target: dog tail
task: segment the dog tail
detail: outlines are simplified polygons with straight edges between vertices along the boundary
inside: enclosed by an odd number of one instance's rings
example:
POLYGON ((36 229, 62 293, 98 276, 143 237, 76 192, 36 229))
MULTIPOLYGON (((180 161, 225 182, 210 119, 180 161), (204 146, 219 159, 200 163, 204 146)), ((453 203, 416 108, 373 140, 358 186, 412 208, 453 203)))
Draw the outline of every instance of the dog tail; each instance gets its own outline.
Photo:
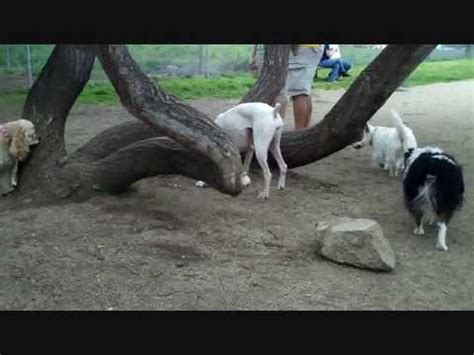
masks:
POLYGON ((436 176, 431 175, 427 175, 424 185, 420 189, 418 194, 412 202, 412 205, 423 212, 424 218, 431 223, 435 220, 436 211, 435 186, 437 180, 436 176))
POLYGON ((274 118, 276 119, 278 116, 279 111, 281 107, 281 104, 280 103, 276 103, 276 104, 273 111, 274 111, 274 118))
POLYGON ((413 148, 417 148, 417 143, 416 138, 413 133, 411 129, 405 125, 400 116, 392 107, 391 111, 394 123, 394 126, 396 130, 403 147, 403 153, 407 152, 408 150, 413 148))
POLYGON ((393 120, 394 126, 396 129, 399 137, 401 141, 404 141, 406 137, 405 126, 400 116, 397 111, 395 111, 392 107, 391 112, 393 120))

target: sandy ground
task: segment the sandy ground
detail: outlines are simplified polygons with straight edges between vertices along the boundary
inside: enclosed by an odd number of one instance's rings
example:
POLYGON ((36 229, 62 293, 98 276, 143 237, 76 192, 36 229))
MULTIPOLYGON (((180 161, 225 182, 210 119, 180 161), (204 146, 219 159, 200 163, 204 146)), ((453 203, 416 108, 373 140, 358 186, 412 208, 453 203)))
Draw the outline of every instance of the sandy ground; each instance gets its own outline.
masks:
MULTIPOLYGON (((235 199, 212 190, 195 188, 192 180, 178 176, 150 178, 136 183, 132 191, 118 197, 103 195, 86 202, 18 209, 9 198, 0 199, 0 309, 7 310, 99 310, 103 309, 134 310, 395 310, 474 309, 473 294, 473 176, 474 80, 412 88, 405 92, 396 92, 371 120, 375 124, 388 124, 390 107, 395 107, 414 130, 420 145, 439 145, 455 155, 464 166, 467 191, 464 208, 453 220, 448 230, 448 252, 436 252, 435 247, 435 230, 427 227, 427 235, 420 237, 411 235, 412 224, 403 206, 401 181, 370 165, 370 151, 347 148, 325 159, 288 172, 287 189, 278 193, 274 178, 269 202, 256 200, 263 183, 260 170, 252 172, 253 185, 235 199), (377 273, 332 263, 315 255, 312 248, 316 223, 334 216, 375 219, 381 225, 395 252, 397 264, 392 273, 377 273)), ((66 131, 68 150, 72 151, 103 129, 133 118, 122 107, 78 106, 71 112, 66 131)), ((320 120, 341 96, 344 91, 318 91, 314 90, 314 121, 320 120)), ((237 100, 195 100, 190 103, 212 116, 235 104, 237 100)), ((20 107, 0 107, 0 120, 6 121, 20 112, 20 107)), ((290 108, 286 129, 292 129, 293 119, 290 108)))

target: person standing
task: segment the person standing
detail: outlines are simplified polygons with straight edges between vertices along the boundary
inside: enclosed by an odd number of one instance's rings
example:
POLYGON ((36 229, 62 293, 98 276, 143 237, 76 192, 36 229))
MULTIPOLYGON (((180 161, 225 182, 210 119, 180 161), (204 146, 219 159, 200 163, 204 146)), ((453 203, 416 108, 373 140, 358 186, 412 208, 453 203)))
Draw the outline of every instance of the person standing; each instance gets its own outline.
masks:
MULTIPOLYGON (((312 109, 312 104, 311 95, 312 85, 316 71, 322 56, 322 46, 319 44, 301 44, 299 45, 293 45, 289 57, 288 72, 285 87, 285 95, 289 101, 293 102, 293 110, 296 130, 308 128, 311 119, 312 109)), ((286 112, 286 102, 280 110, 281 115, 284 119, 286 112)))

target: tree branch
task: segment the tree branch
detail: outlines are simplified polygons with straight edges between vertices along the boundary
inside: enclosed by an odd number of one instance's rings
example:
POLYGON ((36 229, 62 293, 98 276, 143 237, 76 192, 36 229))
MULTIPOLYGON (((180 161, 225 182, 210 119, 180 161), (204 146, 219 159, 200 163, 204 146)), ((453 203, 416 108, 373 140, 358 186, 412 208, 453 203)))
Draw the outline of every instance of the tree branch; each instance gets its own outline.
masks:
POLYGON ((239 153, 226 133, 217 126, 204 114, 181 101, 173 95, 155 85, 139 68, 132 58, 124 45, 101 45, 98 50, 98 56, 104 69, 118 94, 122 103, 130 113, 184 146, 190 151, 210 160, 216 167, 219 178, 214 180, 213 186, 230 194, 239 194, 242 190, 240 175, 242 171, 242 165, 239 153))

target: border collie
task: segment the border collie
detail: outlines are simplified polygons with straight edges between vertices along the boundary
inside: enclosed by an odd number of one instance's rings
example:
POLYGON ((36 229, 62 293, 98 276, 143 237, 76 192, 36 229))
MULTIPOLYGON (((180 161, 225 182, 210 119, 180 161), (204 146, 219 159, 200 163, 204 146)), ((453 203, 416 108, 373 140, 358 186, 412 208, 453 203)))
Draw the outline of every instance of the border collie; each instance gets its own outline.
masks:
POLYGON ((419 235, 424 235, 423 222, 433 223, 437 221, 438 229, 438 236, 436 248, 442 251, 448 250, 446 243, 447 226, 455 211, 461 208, 463 202, 464 184, 462 168, 452 155, 445 153, 442 149, 435 147, 425 147, 416 149, 409 149, 405 154, 405 169, 403 177, 403 184, 405 204, 417 225, 412 234, 419 235))

